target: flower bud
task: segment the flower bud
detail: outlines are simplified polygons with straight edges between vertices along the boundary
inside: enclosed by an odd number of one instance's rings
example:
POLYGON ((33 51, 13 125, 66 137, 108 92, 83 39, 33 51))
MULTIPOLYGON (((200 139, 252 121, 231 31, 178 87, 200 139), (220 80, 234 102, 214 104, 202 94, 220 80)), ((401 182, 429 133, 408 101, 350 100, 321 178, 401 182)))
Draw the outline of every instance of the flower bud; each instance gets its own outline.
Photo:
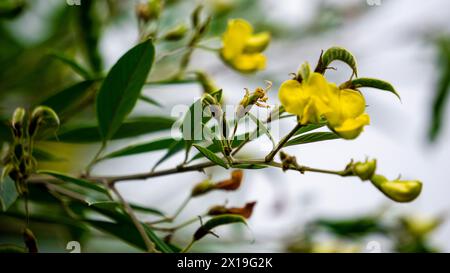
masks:
POLYGON ((188 29, 186 25, 184 24, 179 24, 172 29, 167 32, 164 36, 163 39, 167 41, 176 41, 180 40, 185 37, 186 32, 187 34, 188 29))
POLYGON ((54 110, 46 106, 38 106, 33 110, 28 130, 30 136, 34 136, 39 128, 39 126, 45 123, 49 123, 50 125, 54 125, 55 127, 59 127, 60 123, 59 117, 58 116, 54 110))
POLYGON ((368 180, 375 174, 376 168, 377 163, 375 159, 370 161, 366 160, 365 162, 357 162, 352 165, 352 171, 354 175, 359 177, 362 181, 368 180))
POLYGON ((11 125, 15 136, 19 138, 22 137, 23 133, 23 128, 24 120, 26 112, 24 108, 20 107, 17 107, 13 114, 11 125))
POLYGON ((205 194, 210 191, 214 189, 214 184, 209 180, 205 180, 195 185, 191 192, 191 196, 194 197, 196 197, 205 194))
POLYGON ((391 199, 397 202, 408 202, 412 201, 418 197, 421 192, 422 188, 422 183, 417 180, 408 180, 404 181, 396 179, 398 180, 389 181, 385 176, 374 174, 371 179, 372 184, 378 188, 381 192, 391 199))
POLYGON ((148 0, 148 2, 146 3, 141 3, 137 4, 136 9, 136 14, 138 18, 145 22, 147 22, 151 20, 158 19, 161 13, 162 9, 162 5, 161 0, 148 0))
POLYGON ((200 82, 203 89, 204 93, 212 94, 214 92, 218 90, 220 90, 220 88, 218 88, 212 79, 206 74, 200 71, 196 71, 195 73, 198 80, 200 82))

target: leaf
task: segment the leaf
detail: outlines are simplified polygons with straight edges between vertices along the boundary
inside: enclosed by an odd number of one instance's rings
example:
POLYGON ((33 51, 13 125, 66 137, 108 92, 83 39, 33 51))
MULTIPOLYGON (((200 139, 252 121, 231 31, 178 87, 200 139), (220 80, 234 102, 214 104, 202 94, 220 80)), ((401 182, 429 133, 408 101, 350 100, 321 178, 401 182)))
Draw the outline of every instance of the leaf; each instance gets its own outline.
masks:
POLYGON ((354 56, 347 50, 345 48, 339 47, 331 47, 323 54, 321 58, 319 64, 317 69, 316 67, 316 72, 323 73, 333 61, 338 60, 339 60, 345 63, 350 66, 353 71, 356 77, 357 75, 357 69, 356 60, 354 56))
MULTIPOLYGON (((236 148, 237 147, 251 134, 248 133, 247 133, 240 135, 236 136, 232 142, 231 143, 232 148, 236 148)), ((222 145, 218 142, 220 141, 214 141, 213 144, 210 145, 206 148, 209 150, 214 153, 217 153, 222 151, 222 145)), ((196 155, 191 158, 188 162, 191 162, 197 159, 202 158, 205 156, 201 153, 197 153, 196 155)), ((218 139, 213 139, 216 140, 218 139)))
POLYGON ((58 52, 54 52, 49 54, 49 56, 54 58, 58 60, 72 68, 72 70, 78 74, 83 78, 85 79, 89 79, 91 78, 91 74, 87 69, 83 67, 70 57, 65 55, 65 54, 58 52))
MULTIPOLYGON (((149 117, 133 118, 124 122, 115 134, 111 139, 114 140, 133 137, 140 135, 147 134, 163 130, 167 130, 171 128, 174 122, 173 119, 166 117, 159 117, 155 116, 153 117, 149 117)), ((91 125, 67 129, 61 129, 57 139, 63 142, 76 143, 85 143, 98 142, 102 140, 98 131, 98 127, 91 125)))
POLYGON ((192 145, 197 149, 198 149, 200 153, 201 153, 207 158, 211 161, 221 166, 226 169, 228 169, 228 167, 226 163, 213 152, 209 150, 208 149, 196 144, 192 145))
POLYGON ((169 148, 171 144, 175 142, 175 140, 171 138, 166 138, 164 139, 155 140, 148 142, 139 144, 131 145, 126 147, 110 153, 102 157, 101 160, 126 156, 133 155, 150 152, 169 148))
POLYGON ((157 167, 165 161, 177 153, 181 151, 185 148, 185 141, 181 139, 172 143, 172 144, 169 148, 166 154, 160 159, 157 162, 153 167, 153 170, 157 169, 155 168, 157 167))
POLYGON ((10 244, 1 244, 0 247, 0 253, 27 253, 27 249, 22 246, 10 244))
POLYGON ((162 105, 158 102, 150 97, 149 97, 145 95, 141 94, 139 97, 139 99, 151 105, 157 106, 158 107, 162 107, 162 105))
POLYGON ((79 104, 87 96, 89 92, 96 82, 95 80, 87 80, 75 84, 66 88, 42 101, 39 105, 44 105, 49 107, 59 114, 79 104))
POLYGON ((320 219, 315 222, 316 225, 322 227, 327 228, 331 232, 337 235, 354 238, 354 237, 358 237, 367 236, 368 234, 382 232, 387 232, 384 228, 378 224, 378 219, 370 217, 361 217, 361 218, 338 220, 326 219, 320 219))
POLYGON ((264 133, 271 141, 273 145, 274 146, 275 146, 275 142, 270 132, 264 123, 264 122, 261 121, 255 116, 249 112, 246 114, 250 117, 249 118, 253 120, 257 126, 256 133, 257 131, 257 137, 260 133, 260 132, 264 133))
MULTIPOLYGON (((5 176, 1 182, 0 180, 0 207, 2 211, 7 211, 10 206, 16 201, 19 196, 16 187, 15 183, 9 176, 5 176)), ((0 170, 0 174, 1 172, 3 170, 0 170)))
POLYGON ((42 150, 38 148, 34 148, 33 151, 33 156, 37 161, 48 162, 57 162, 66 161, 66 159, 56 156, 46 151, 42 150))
MULTIPOLYGON (((94 202, 89 204, 89 206, 92 206, 101 209, 105 209, 115 211, 120 211, 122 205, 114 201, 100 201, 98 202, 94 202)), ((160 211, 156 209, 137 205, 130 203, 131 208, 136 211, 139 212, 157 215, 160 216, 165 217, 165 214, 160 211)))
POLYGON ((315 133, 310 133, 302 135, 299 136, 288 141, 286 145, 284 146, 290 146, 302 144, 310 143, 328 140, 339 139, 340 137, 334 133, 330 132, 313 132, 315 133))
POLYGON ((297 131, 294 135, 300 135, 307 132, 318 129, 326 125, 327 124, 310 124, 303 126, 299 129, 297 131))
POLYGON ((141 90, 144 85, 153 63, 155 51, 152 40, 148 40, 134 47, 122 56, 112 68, 106 77, 99 91, 96 102, 96 109, 101 138, 105 142, 111 139, 119 129, 124 120, 134 107, 140 95, 141 90))
POLYGON ((193 240, 196 241, 200 240, 202 238, 211 232, 212 229, 217 227, 220 226, 235 223, 242 223, 247 226, 245 218, 239 215, 228 214, 224 214, 224 215, 215 216, 209 220, 203 225, 194 233, 193 240))
POLYGON ((396 92, 395 88, 388 82, 377 79, 369 78, 359 78, 352 80, 350 83, 351 87, 355 88, 360 88, 367 87, 376 88, 382 90, 388 91, 392 93, 398 97, 401 100, 400 95, 396 92))
POLYGON ((49 175, 68 183, 74 184, 81 187, 91 189, 104 194, 108 194, 108 191, 104 188, 90 181, 89 181, 82 179, 72 177, 58 172, 47 170, 40 170, 36 172, 39 174, 44 174, 49 175))
MULTIPOLYGON (((85 220, 85 222, 91 225, 96 228, 108 233, 123 240, 128 243, 137 247, 143 250, 146 250, 146 246, 142 239, 141 234, 137 231, 135 226, 130 223, 114 223, 105 221, 91 220, 85 220)), ((154 234, 153 231, 144 224, 142 224, 150 240, 154 242, 157 249, 165 253, 173 253, 172 248, 170 247, 154 234)))

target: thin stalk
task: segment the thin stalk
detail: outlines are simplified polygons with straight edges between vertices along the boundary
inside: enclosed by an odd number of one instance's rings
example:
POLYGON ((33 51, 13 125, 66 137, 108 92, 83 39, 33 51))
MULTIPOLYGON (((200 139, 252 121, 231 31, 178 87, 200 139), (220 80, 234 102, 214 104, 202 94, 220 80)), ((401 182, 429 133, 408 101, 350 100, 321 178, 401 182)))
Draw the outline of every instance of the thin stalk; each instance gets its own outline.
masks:
POLYGON ((299 123, 297 123, 297 125, 284 137, 280 140, 280 141, 272 151, 265 157, 265 161, 267 162, 271 162, 274 158, 275 156, 284 146, 290 139, 303 125, 299 123))
POLYGON ((181 253, 185 253, 189 251, 195 242, 193 239, 181 252, 181 253))

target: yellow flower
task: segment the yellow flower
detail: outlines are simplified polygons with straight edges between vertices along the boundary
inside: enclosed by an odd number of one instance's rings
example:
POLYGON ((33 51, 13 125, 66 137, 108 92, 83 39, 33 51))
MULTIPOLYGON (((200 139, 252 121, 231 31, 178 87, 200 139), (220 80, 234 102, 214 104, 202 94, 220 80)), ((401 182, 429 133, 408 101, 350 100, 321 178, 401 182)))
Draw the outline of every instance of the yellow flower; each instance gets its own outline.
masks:
POLYGON ((329 87, 333 89, 332 94, 330 97, 330 106, 333 110, 325 114, 326 120, 327 118, 329 128, 340 136, 345 139, 355 139, 363 131, 363 127, 371 122, 369 115, 365 113, 365 100, 363 96, 358 90, 346 89, 341 90, 331 83, 329 87))
POLYGON ((221 56, 224 61, 233 68, 241 72, 248 73, 265 69, 266 63, 266 57, 261 53, 266 48, 270 41, 270 35, 268 32, 264 32, 253 34, 253 28, 248 22, 242 19, 234 19, 229 20, 227 29, 222 37, 222 41, 223 45, 221 51, 221 56))
POLYGON ((332 111, 329 105, 331 92, 330 84, 326 80, 323 75, 314 72, 308 79, 304 79, 301 83, 296 80, 286 80, 281 86, 279 92, 279 98, 287 113, 288 112, 297 115, 301 124, 315 123, 319 123, 322 116, 332 111))

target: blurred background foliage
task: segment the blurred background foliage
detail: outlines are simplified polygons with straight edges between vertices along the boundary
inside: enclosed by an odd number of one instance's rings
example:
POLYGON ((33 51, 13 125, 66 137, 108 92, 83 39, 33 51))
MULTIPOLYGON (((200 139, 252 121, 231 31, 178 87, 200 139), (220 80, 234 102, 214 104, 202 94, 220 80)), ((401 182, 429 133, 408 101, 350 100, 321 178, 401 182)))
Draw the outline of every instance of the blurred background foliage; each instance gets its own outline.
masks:
MULTIPOLYGON (((0 146, 11 137, 6 123, 16 106, 31 108, 43 102, 52 95, 69 88, 82 88, 86 90, 80 98, 67 98, 76 103, 62 112, 57 111, 66 126, 71 128, 83 124, 92 124, 94 112, 94 95, 98 89, 97 78, 103 77, 111 62, 102 51, 102 41, 104 33, 118 27, 123 21, 133 21, 138 25, 135 13, 135 1, 108 0, 88 1, 82 0, 81 6, 70 6, 64 1, 2 0, 0 7, 0 146)), ((287 234, 283 252, 369 252, 377 248, 366 249, 367 240, 373 239, 390 241, 391 248, 380 251, 419 252, 439 251, 428 243, 428 236, 443 222, 443 217, 432 217, 426 220, 418 220, 411 216, 387 216, 384 211, 348 219, 316 219, 287 234)), ((270 31, 274 39, 300 42, 312 37, 323 35, 340 27, 342 23, 364 15, 370 11, 367 5, 359 3, 342 6, 322 1, 313 19, 302 25, 283 24, 281 20, 274 20, 267 16, 269 11, 262 5, 263 1, 211 0, 204 4, 214 17, 207 35, 213 39, 224 31, 228 18, 246 17, 256 28, 270 31)), ((29 221, 43 251, 66 251, 66 242, 73 240, 81 242, 87 251, 138 251, 136 247, 115 239, 105 233, 90 229, 87 225, 68 216, 65 208, 60 206, 58 199, 33 185, 29 190, 34 192, 32 201, 33 213, 29 221)), ((450 90, 450 37, 442 37, 435 40, 436 64, 441 72, 437 76, 429 133, 430 142, 437 138, 442 127, 446 126, 445 111, 450 90)), ((64 171, 78 172, 85 158, 92 156, 91 146, 87 145, 70 145, 63 143, 43 142, 38 144, 41 166, 64 171)), ((22 244, 22 228, 25 220, 22 200, 13 204, 8 212, 0 214, 0 244, 22 244)), ((166 0, 159 28, 166 30, 178 23, 180 18, 188 22, 191 11, 196 7, 196 1, 166 0)), ((177 66, 180 56, 174 55, 160 61, 151 76, 151 81, 164 80, 177 66)), ((157 52, 169 52, 186 42, 186 38, 179 41, 157 44, 157 52)), ((265 72, 256 76, 252 81, 281 77, 265 72)), ((214 250, 215 246, 205 243, 198 251, 214 250)), ((80 205, 70 209, 83 214, 84 207, 80 205)), ((243 230, 237 229, 233 233, 242 234, 243 230)), ((239 244, 237 239, 229 244, 239 244)), ((227 246, 226 240, 220 245, 227 246)))

